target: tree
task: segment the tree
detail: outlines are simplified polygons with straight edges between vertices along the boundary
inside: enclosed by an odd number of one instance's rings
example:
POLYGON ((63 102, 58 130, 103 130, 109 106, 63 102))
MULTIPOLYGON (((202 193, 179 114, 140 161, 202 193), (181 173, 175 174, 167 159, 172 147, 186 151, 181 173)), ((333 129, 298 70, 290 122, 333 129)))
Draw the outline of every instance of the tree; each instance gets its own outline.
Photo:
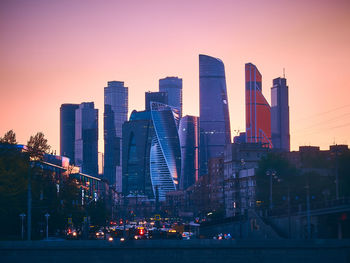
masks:
POLYGON ((288 191, 295 192, 299 186, 298 182, 300 178, 298 176, 300 172, 284 157, 277 153, 269 153, 268 155, 262 158, 259 164, 256 176, 257 191, 257 200, 262 201, 262 205, 267 207, 269 203, 270 187, 271 174, 273 170, 275 175, 272 178, 272 182, 273 202, 274 206, 281 204, 282 200, 286 198, 288 191), (270 174, 266 175, 269 170, 270 174))
POLYGON ((38 132, 35 136, 31 136, 28 142, 27 143, 28 152, 30 156, 33 160, 41 160, 43 157, 45 153, 49 153, 50 147, 47 142, 48 142, 43 133, 42 132, 38 132))
POLYGON ((5 133, 5 134, 3 138, 0 138, 0 143, 9 144, 17 144, 16 138, 16 134, 15 133, 12 129, 5 133))
POLYGON ((19 215, 26 212, 27 181, 28 161, 27 156, 23 155, 20 149, 13 147, 0 147, 0 220, 0 239, 5 239, 3 238, 11 239, 20 237, 20 219, 19 215))

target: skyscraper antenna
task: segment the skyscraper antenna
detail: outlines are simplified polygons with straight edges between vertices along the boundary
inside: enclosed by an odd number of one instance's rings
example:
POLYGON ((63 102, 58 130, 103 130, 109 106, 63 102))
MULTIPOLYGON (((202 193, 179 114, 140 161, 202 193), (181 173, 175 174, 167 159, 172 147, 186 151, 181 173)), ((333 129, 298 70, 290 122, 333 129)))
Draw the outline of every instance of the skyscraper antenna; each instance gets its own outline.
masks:
POLYGON ((283 78, 285 78, 285 68, 283 68, 283 78))

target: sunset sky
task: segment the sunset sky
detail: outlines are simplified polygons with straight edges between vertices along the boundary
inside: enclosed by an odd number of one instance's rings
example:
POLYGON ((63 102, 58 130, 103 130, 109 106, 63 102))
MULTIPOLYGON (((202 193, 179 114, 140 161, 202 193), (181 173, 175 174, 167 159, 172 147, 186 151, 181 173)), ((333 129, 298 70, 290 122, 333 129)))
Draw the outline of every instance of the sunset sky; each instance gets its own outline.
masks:
POLYGON ((199 77, 198 54, 205 54, 220 58, 225 65, 232 135, 245 130, 244 63, 251 62, 255 64, 263 76, 263 92, 269 103, 272 79, 283 75, 285 69, 289 92, 291 146, 294 151, 301 145, 316 145, 327 150, 330 144, 350 144, 350 0, 291 0, 252 0, 248 1, 210 0, 138 0, 93 1, 83 0, 0 0, 0 136, 12 128, 16 133, 19 143, 26 143, 30 136, 40 131, 44 133, 53 149, 59 153, 59 108, 62 103, 77 103, 93 101, 99 110, 99 151, 103 151, 103 89, 110 80, 124 81, 129 90, 129 115, 133 109, 144 110, 144 91, 158 91, 158 80, 167 76, 177 76, 183 79, 183 96, 184 114, 199 115, 199 77))

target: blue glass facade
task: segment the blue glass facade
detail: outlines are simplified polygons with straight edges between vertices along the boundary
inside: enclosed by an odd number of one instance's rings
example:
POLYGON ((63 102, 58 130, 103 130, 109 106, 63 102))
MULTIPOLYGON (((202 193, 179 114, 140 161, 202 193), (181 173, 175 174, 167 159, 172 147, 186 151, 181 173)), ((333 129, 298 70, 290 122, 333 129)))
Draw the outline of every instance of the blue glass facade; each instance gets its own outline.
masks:
POLYGON ((75 112, 75 165, 79 166, 82 173, 88 174, 94 176, 98 176, 98 110, 94 108, 94 102, 86 102, 79 105, 79 107, 75 112))
POLYGON ((150 111, 151 110, 150 105, 151 102, 158 102, 169 105, 168 104, 168 93, 166 92, 146 92, 145 95, 145 107, 146 111, 150 111))
POLYGON ((200 175, 208 174, 208 161, 210 158, 217 157, 223 154, 225 145, 231 142, 230 122, 229 115, 227 95, 225 75, 224 63, 219 59, 205 55, 199 55, 200 108, 200 175))
POLYGON ((187 115, 180 119, 179 131, 179 135, 181 150, 181 174, 179 182, 179 189, 184 190, 193 185, 198 179, 198 174, 199 158, 198 154, 199 150, 199 133, 198 124, 199 118, 194 116, 189 116, 187 115))
POLYGON ((79 108, 79 104, 62 104, 60 108, 60 154, 61 156, 65 156, 69 158, 71 163, 74 163, 75 153, 74 146, 75 148, 75 110, 79 108))
POLYGON ((166 92, 168 95, 168 103, 164 104, 169 104, 168 105, 176 108, 179 109, 180 118, 182 115, 182 79, 177 77, 165 77, 167 78, 160 79, 159 82, 159 91, 162 92, 166 92))
POLYGON ((124 86, 124 82, 116 81, 109 81, 108 86, 104 88, 104 147, 105 151, 104 156, 104 177, 108 180, 110 184, 115 186, 118 192, 122 192, 122 126, 125 121, 127 121, 128 107, 128 88, 124 86))
POLYGON ((279 149, 283 151, 290 151, 290 144, 289 111, 288 87, 285 78, 277 78, 273 80, 273 86, 271 89, 271 124, 272 142, 274 149, 279 149))
POLYGON ((166 192, 177 190, 178 188, 179 180, 181 172, 181 151, 178 133, 179 117, 179 110, 164 104, 153 102, 151 104, 151 112, 152 120, 155 132, 152 140, 150 152, 150 170, 153 192, 156 193, 156 189, 158 189, 159 196, 158 197, 160 201, 164 201, 166 197, 166 192))
POLYGON ((122 158, 123 156, 122 168, 123 174, 122 191, 125 196, 132 194, 146 195, 150 199, 154 198, 150 175, 150 150, 152 139, 154 134, 154 130, 150 111, 143 111, 141 112, 133 111, 128 122, 123 123, 123 151, 122 158))

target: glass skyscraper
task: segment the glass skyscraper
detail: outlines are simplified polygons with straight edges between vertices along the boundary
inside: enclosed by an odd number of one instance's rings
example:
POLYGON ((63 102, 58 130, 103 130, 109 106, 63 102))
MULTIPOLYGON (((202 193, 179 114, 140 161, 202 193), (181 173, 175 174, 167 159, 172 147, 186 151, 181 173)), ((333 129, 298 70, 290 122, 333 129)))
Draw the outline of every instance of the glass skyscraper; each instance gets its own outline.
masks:
POLYGON ((123 124, 123 152, 122 156, 123 184, 122 182, 123 194, 126 196, 130 194, 146 195, 150 199, 154 198, 154 196, 150 174, 150 151, 152 139, 154 135, 154 129, 150 111, 144 111, 138 112, 134 110, 131 115, 129 120, 123 124))
POLYGON ((68 157, 70 159, 70 163, 74 163, 75 157, 75 149, 74 151, 75 145, 75 110, 79 108, 79 104, 62 104, 60 108, 60 155, 68 157))
POLYGON ((104 88, 104 147, 105 151, 104 156, 104 177, 108 180, 110 184, 116 187, 117 192, 122 192, 122 164, 121 166, 122 158, 122 126, 125 121, 127 121, 128 107, 128 88, 124 86, 124 82, 118 81, 109 81, 108 86, 104 88))
POLYGON ((225 145, 231 142, 230 122, 229 115, 227 95, 224 64, 220 59, 204 55, 199 55, 199 66, 200 100, 200 170, 200 175, 207 174, 208 161, 210 158, 217 157, 223 154, 225 145))
POLYGON ((168 94, 168 103, 165 103, 170 106, 178 108, 179 110, 180 118, 182 115, 182 79, 177 77, 165 77, 167 78, 160 79, 159 82, 159 91, 162 92, 167 92, 168 94))
POLYGON ((198 127, 199 123, 198 117, 185 115, 180 121, 179 130, 179 135, 181 150, 181 174, 179 182, 179 189, 182 190, 186 189, 194 184, 198 179, 198 174, 199 158, 198 154, 199 150, 199 131, 198 127))
POLYGON ((75 114, 75 165, 79 166, 82 173, 88 174, 94 176, 98 176, 98 109, 94 108, 94 102, 85 102, 80 104, 78 109, 76 109, 75 114))
POLYGON ((150 111, 151 110, 150 106, 150 102, 158 102, 169 105, 168 104, 168 93, 166 92, 150 92, 150 91, 145 93, 145 109, 146 111, 150 111))
POLYGON ((259 71, 255 65, 251 63, 247 63, 245 66, 245 79, 246 83, 245 87, 246 101, 246 141, 249 143, 262 143, 266 147, 272 148, 271 135, 271 118, 270 105, 266 100, 262 93, 262 76, 259 71))
POLYGON ((159 193, 158 197, 160 201, 164 201, 166 197, 166 193, 170 191, 174 191, 178 189, 179 180, 181 172, 181 152, 178 131, 179 119, 180 117, 178 108, 173 108, 167 105, 155 102, 151 102, 151 113, 153 125, 155 131, 152 140, 150 152, 150 166, 151 180, 154 194, 159 193))
POLYGON ((271 89, 271 121, 272 143, 274 148, 279 149, 283 151, 290 151, 290 143, 289 120, 289 110, 288 87, 285 78, 277 78, 273 80, 273 86, 271 89))

